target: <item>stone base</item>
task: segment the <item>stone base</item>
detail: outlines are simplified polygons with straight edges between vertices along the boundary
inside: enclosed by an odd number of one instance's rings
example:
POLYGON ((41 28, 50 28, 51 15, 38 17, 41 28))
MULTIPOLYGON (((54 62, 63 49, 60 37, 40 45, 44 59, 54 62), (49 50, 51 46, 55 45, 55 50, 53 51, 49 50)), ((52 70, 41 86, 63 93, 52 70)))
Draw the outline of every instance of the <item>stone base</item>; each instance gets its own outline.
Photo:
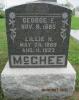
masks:
POLYGON ((75 85, 76 73, 75 71, 69 62, 68 63, 68 64, 66 68, 18 68, 20 69, 16 68, 11 68, 9 67, 9 63, 7 63, 1 75, 2 87, 4 94, 7 98, 13 98, 10 100, 14 99, 13 100, 15 99, 22 100, 20 99, 25 100, 29 100, 27 99, 34 100, 51 100, 55 99, 60 100, 63 98, 67 97, 72 96, 73 92, 75 89, 75 85), (50 99, 45 99, 48 98, 50 99))

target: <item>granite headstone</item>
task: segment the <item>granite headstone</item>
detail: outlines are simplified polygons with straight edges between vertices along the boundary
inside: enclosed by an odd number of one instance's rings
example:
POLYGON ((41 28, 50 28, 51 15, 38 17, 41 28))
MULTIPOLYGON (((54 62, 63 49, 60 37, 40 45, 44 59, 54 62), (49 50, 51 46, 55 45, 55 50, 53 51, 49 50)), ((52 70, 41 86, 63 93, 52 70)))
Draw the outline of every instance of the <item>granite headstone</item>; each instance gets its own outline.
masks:
POLYGON ((45 0, 39 1, 20 5, 13 7, 10 8, 6 10, 6 16, 7 36, 8 43, 9 59, 9 64, 7 61, 7 63, 1 74, 1 85, 5 98, 11 100, 42 100, 46 99, 51 100, 64 100, 68 97, 72 95, 75 89, 75 87, 76 73, 71 64, 67 61, 70 31, 71 21, 71 12, 72 11, 67 8, 58 5, 51 2, 45 0))
POLYGON ((7 35, 8 44, 9 58, 9 62, 11 67, 25 67, 29 68, 32 67, 36 68, 41 67, 39 68, 49 67, 47 68, 54 67, 66 67, 67 63, 68 52, 69 42, 70 31, 71 23, 71 10, 70 10, 67 8, 51 3, 44 2, 42 3, 35 2, 33 3, 25 4, 13 7, 6 10, 6 17, 7 35))

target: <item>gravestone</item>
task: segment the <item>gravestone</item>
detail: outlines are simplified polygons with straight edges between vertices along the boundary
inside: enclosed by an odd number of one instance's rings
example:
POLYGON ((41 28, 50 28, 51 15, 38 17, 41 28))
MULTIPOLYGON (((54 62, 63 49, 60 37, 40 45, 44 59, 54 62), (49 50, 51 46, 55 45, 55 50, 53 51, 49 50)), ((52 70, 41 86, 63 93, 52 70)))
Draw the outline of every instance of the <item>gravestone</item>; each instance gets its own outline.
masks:
POLYGON ((60 6, 59 5, 55 5, 48 3, 43 3, 39 2, 41 3, 34 3, 26 4, 10 8, 6 10, 6 19, 7 33, 8 43, 9 57, 10 66, 13 67, 36 67, 34 68, 41 67, 39 68, 46 67, 65 67, 67 64, 68 49, 69 43, 70 30, 71 22, 71 10, 68 9, 60 6))
POLYGON ((38 1, 36 2, 28 3, 10 8, 6 10, 6 17, 7 35, 8 45, 9 61, 5 66, 5 67, 1 75, 1 78, 2 88, 5 96, 11 100, 17 100, 15 99, 22 100, 62 100, 66 98, 67 97, 72 96, 73 92, 75 89, 76 72, 75 71, 72 66, 67 60, 68 55, 69 39, 70 34, 71 18, 71 10, 48 1, 38 1))

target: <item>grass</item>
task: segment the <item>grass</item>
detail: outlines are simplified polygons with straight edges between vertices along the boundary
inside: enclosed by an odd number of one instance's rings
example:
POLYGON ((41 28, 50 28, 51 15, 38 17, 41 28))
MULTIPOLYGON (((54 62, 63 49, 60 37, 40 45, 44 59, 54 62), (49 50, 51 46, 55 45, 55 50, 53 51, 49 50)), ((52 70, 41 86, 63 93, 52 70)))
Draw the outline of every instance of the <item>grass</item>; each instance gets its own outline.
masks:
MULTIPOLYGON (((76 91, 79 91, 79 41, 78 41, 75 39, 71 37, 70 40, 69 50, 69 54, 68 58, 71 63, 74 67, 77 73, 76 86, 76 91)), ((7 43, 6 39, 5 26, 5 20, 4 19, 0 19, 0 72, 1 72, 3 68, 6 63, 8 58, 7 53, 7 43)), ((79 21, 78 23, 79 18, 75 17, 72 17, 72 28, 75 29, 79 29, 79 21)), ((3 95, 0 89, 0 100, 7 100, 3 98, 3 95)), ((73 96, 71 99, 68 100, 77 100, 76 97, 73 96)))
POLYGON ((71 28, 74 29, 79 29, 79 17, 73 16, 72 15, 72 19, 71 28))
POLYGON ((71 37, 70 39, 69 48, 68 58, 70 62, 74 67, 76 71, 77 74, 76 79, 76 91, 79 91, 79 41, 78 41, 75 39, 71 37))
POLYGON ((78 41, 75 39, 71 37, 70 39, 69 52, 69 57, 68 55, 69 61, 73 64, 79 64, 79 41, 78 41))
POLYGON ((79 41, 78 41, 75 39, 71 37, 70 40, 69 49, 69 53, 68 58, 70 62, 73 66, 75 69, 77 74, 76 77, 76 91, 79 91, 79 41))
POLYGON ((0 32, 5 32, 5 19, 4 18, 0 18, 0 32))
POLYGON ((0 24, 1 22, 0 27, 0 72, 2 71, 4 64, 5 66, 5 62, 7 59, 7 44, 6 40, 5 27, 5 20, 4 19, 0 19, 0 24))

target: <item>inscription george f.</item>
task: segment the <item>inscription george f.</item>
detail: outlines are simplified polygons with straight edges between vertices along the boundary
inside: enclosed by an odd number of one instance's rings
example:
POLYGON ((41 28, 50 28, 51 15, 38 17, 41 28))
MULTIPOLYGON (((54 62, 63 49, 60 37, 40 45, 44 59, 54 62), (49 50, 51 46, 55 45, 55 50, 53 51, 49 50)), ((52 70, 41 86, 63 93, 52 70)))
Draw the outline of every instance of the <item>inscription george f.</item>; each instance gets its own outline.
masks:
MULTIPOLYGON (((21 16, 17 16, 19 17, 23 17, 22 22, 24 24, 21 24, 21 29, 25 30, 23 29, 30 29, 28 30, 35 29, 39 30, 38 29, 40 30, 43 29, 47 29, 51 30, 52 29, 56 29, 56 21, 55 23, 53 16, 52 18, 52 14, 51 16, 25 16, 27 17, 21 16), (35 26, 35 24, 36 24, 36 25, 35 26)), ((59 17, 60 17, 60 16, 59 15, 59 17)))
POLYGON ((44 67, 65 67, 67 64, 68 49, 70 32, 70 28, 71 10, 68 9, 57 5, 46 3, 40 3, 36 2, 36 3, 25 4, 18 6, 13 7, 6 10, 6 19, 8 43, 9 58, 10 66, 13 67, 35 67, 35 68, 39 67, 43 68, 44 67))

